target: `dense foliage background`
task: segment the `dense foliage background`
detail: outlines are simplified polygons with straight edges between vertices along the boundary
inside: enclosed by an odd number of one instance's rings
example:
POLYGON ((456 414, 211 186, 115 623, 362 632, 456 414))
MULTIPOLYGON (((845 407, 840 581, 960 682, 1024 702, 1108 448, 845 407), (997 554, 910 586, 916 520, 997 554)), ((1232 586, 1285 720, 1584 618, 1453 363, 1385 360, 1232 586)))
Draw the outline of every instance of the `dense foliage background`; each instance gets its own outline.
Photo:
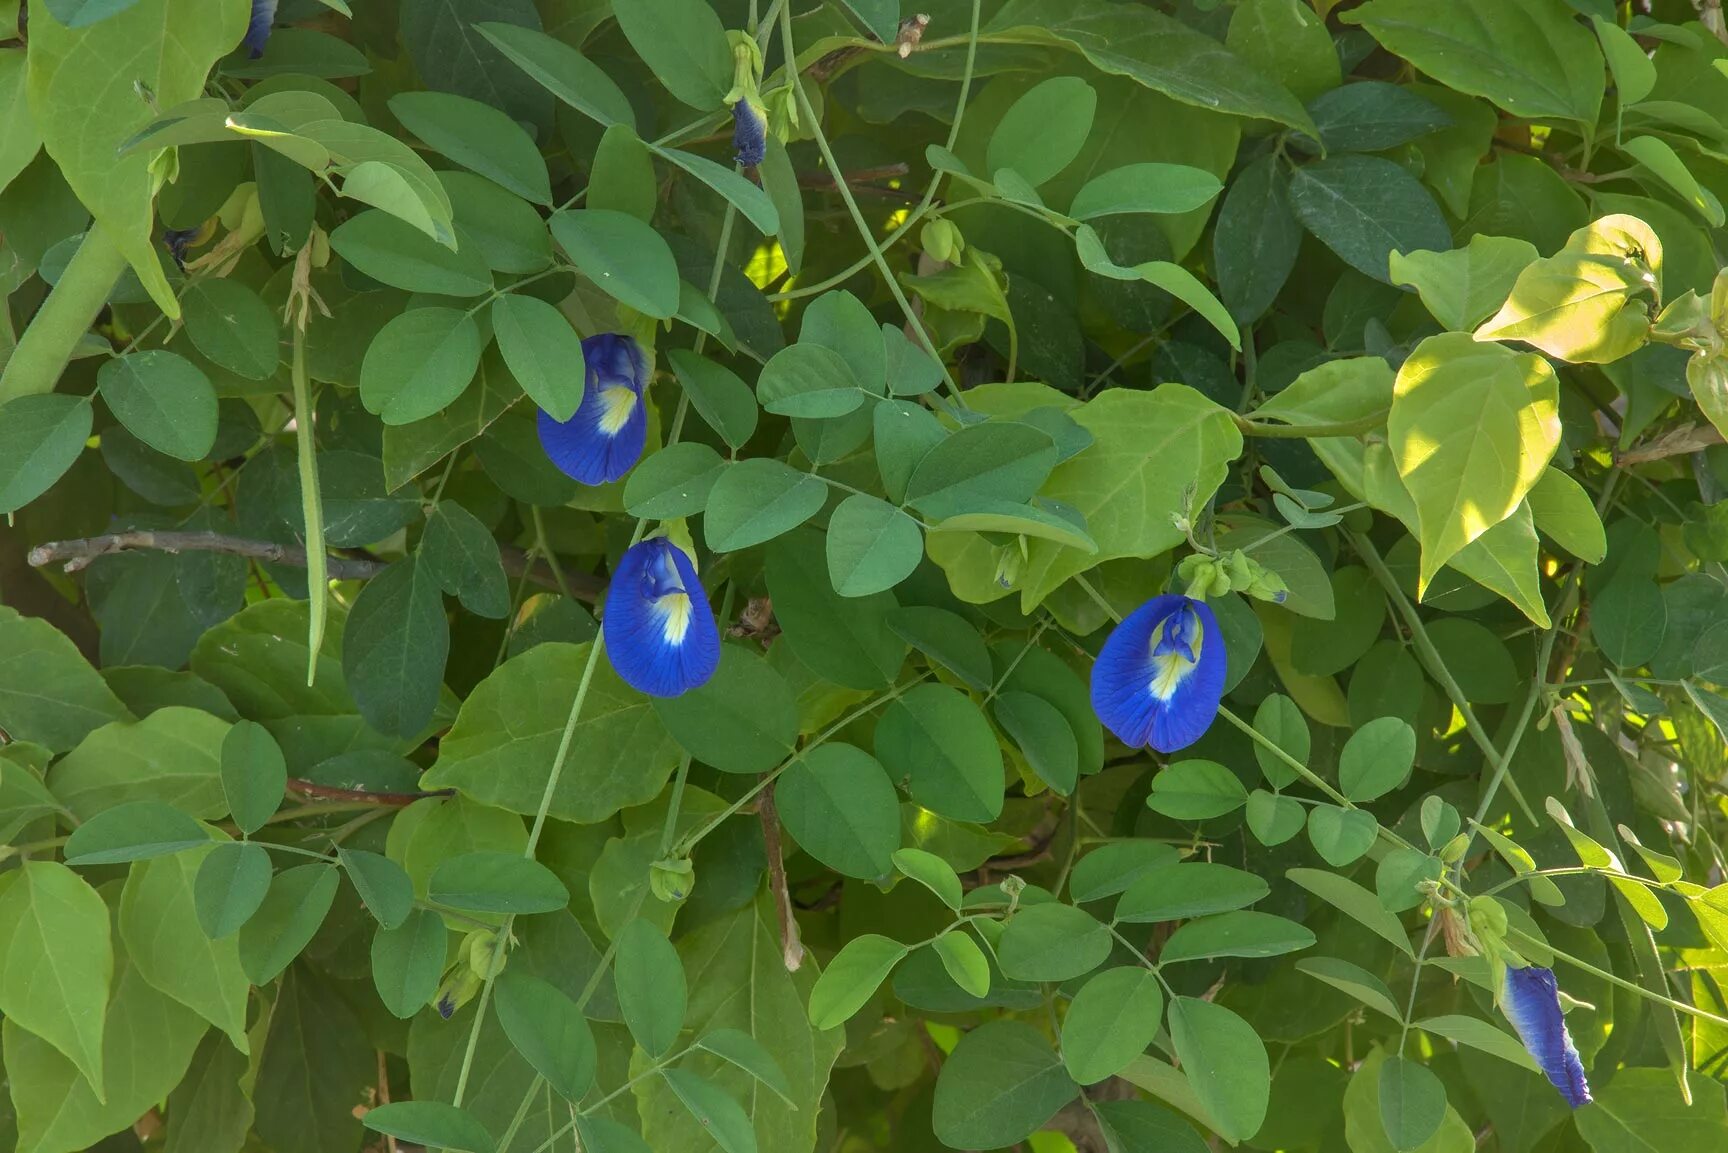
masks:
POLYGON ((1717 279, 1728 185, 1728 39, 1717 0, 928 0, 371 0, 0 0, 0 926, 0 1148, 345 1153, 365 1147, 624 1153, 989 1150, 1710 1153, 1728 1147, 1728 898, 1721 845, 1728 755, 1728 283, 1717 279), (1109 740, 1089 701, 1090 664, 1118 618, 1165 590, 1208 599, 1228 651, 1225 708, 1198 744, 1166 756, 1109 740), (625 546, 660 533, 691 552, 726 641, 717 674, 680 697, 647 698, 615 674, 596 624, 625 546), (567 419, 584 396, 582 337, 625 333, 649 352, 647 453, 622 482, 583 487, 547 461, 535 407, 567 419), (1506 964, 1553 967, 1595 1101, 1572 1111, 1506 1023, 1506 964))

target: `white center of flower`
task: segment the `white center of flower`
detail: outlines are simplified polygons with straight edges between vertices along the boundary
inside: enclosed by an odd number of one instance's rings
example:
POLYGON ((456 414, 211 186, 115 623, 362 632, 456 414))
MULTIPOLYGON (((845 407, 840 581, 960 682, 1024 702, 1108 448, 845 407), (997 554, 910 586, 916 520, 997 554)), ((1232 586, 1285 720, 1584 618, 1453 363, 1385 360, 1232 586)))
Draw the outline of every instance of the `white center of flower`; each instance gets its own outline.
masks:
POLYGON ((635 409, 638 399, 634 391, 626 386, 612 386, 604 389, 601 394, 601 404, 602 410, 598 423, 599 430, 608 437, 615 436, 624 426, 635 409))
POLYGON ((655 607, 661 615, 664 641, 668 644, 676 646, 682 643, 688 630, 691 619, 691 599, 686 593, 678 592, 669 594, 658 599, 655 607))
MULTIPOLYGON (((1149 639, 1148 646, 1152 674, 1147 686, 1150 694, 1159 701, 1167 701, 1173 695, 1197 664, 1197 660, 1190 660, 1184 653, 1177 651, 1157 652, 1168 621, 1159 624, 1149 639)), ((1200 654, 1201 636, 1195 635, 1189 643, 1197 659, 1200 654)))

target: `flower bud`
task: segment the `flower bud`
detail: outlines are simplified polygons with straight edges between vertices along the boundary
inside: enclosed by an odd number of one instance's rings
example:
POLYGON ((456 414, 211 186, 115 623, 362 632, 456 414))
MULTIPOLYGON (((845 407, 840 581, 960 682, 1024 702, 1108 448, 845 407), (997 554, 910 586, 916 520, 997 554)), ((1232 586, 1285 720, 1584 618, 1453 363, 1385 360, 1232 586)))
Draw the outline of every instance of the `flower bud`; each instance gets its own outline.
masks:
POLYGON ((920 241, 924 251, 934 260, 950 264, 958 263, 964 253, 965 243, 959 229, 950 221, 944 218, 935 218, 925 223, 920 234, 920 241))
POLYGON ((694 887, 694 875, 693 864, 689 858, 668 858, 651 863, 649 873, 650 888, 657 899, 669 903, 680 902, 689 897, 694 887))

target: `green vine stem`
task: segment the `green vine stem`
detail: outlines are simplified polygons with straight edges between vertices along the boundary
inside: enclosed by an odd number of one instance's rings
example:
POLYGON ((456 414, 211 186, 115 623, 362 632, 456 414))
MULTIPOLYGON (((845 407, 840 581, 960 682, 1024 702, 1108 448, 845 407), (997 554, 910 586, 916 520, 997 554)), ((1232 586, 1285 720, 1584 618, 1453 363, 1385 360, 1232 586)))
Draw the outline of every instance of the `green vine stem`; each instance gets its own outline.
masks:
POLYGON ((78 343, 92 325, 128 264, 100 224, 92 224, 61 276, 25 330, 0 376, 0 405, 19 396, 52 392, 78 343))
POLYGON ((329 589, 322 506, 315 443, 315 410, 305 356, 306 331, 311 307, 309 282, 312 247, 308 244, 297 254, 294 278, 295 294, 290 299, 290 310, 299 313, 292 317, 292 381, 298 467, 305 534, 309 615, 307 685, 314 684, 327 618, 329 589))

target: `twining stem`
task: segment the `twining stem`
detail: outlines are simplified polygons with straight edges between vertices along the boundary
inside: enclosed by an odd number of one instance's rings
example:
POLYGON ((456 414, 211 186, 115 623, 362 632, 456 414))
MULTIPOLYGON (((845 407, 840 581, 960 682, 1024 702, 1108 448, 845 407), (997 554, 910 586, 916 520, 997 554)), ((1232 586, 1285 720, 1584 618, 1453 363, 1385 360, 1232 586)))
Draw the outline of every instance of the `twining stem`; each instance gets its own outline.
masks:
POLYGON ((965 406, 959 386, 907 298, 854 197, 821 127, 818 116, 805 91, 801 74, 797 67, 789 7, 779 13, 784 56, 788 62, 789 78, 799 109, 860 236, 870 251, 872 258, 909 325, 926 351, 942 370, 944 381, 955 403, 965 406))
MULTIPOLYGON (((305 318, 303 313, 292 326, 292 378, 298 465, 305 532, 309 615, 307 685, 312 685, 315 678, 328 611, 329 581, 324 535, 322 507, 314 441, 315 414, 305 356, 305 318)), ((311 253, 308 246, 302 250, 302 260, 311 253)))
POLYGON ((79 341, 90 328, 126 268, 126 259, 100 223, 93 223, 59 279, 27 327, 0 374, 0 404, 25 395, 52 392, 79 341))

